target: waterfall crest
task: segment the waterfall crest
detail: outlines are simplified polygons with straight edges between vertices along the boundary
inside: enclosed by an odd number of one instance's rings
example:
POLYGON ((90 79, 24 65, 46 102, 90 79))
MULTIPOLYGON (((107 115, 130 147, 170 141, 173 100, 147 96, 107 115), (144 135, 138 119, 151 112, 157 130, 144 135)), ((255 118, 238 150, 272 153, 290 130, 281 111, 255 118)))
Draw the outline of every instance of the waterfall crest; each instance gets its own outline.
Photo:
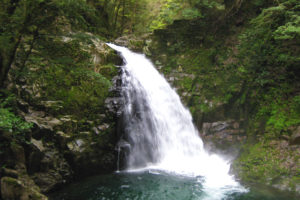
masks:
POLYGON ((155 68, 153 64, 143 55, 132 52, 124 47, 117 46, 113 44, 107 44, 112 48, 119 52, 123 58, 125 63, 122 67, 123 73, 122 77, 123 85, 123 89, 122 93, 125 100, 125 106, 123 112, 123 120, 126 125, 124 139, 128 142, 129 149, 127 157, 127 166, 128 170, 135 170, 140 168, 155 169, 166 171, 172 173, 194 177, 202 177, 205 181, 205 186, 210 187, 239 186, 239 184, 228 173, 231 165, 216 155, 210 155, 204 150, 202 141, 197 131, 192 122, 192 118, 190 113, 182 104, 179 97, 164 78, 155 68))

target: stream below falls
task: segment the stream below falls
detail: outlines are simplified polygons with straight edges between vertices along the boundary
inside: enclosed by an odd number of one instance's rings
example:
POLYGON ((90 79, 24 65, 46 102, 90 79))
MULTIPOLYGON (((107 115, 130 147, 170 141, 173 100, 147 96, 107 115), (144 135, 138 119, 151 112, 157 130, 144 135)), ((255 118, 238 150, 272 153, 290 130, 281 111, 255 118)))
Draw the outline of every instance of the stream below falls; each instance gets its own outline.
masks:
POLYGON ((297 198, 286 192, 281 192, 277 190, 263 186, 249 186, 247 192, 242 192, 228 188, 219 188, 216 190, 212 188, 204 188, 202 177, 189 177, 171 174, 160 171, 150 170, 146 170, 148 171, 112 173, 112 174, 93 177, 77 183, 73 183, 64 189, 50 196, 50 200, 296 200, 297 198))

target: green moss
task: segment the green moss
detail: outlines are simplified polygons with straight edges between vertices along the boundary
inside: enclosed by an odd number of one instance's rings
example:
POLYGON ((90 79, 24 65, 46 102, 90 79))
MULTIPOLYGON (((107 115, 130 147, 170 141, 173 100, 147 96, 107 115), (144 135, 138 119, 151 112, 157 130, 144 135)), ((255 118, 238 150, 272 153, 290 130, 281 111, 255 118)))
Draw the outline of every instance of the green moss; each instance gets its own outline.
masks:
POLYGON ((2 93, 1 91, 0 95, 2 98, 0 101, 0 130, 3 131, 10 133, 14 138, 20 141, 25 141, 25 132, 29 130, 32 126, 33 124, 32 123, 28 123, 25 121, 15 113, 16 105, 16 98, 13 94, 5 93, 7 92, 2 93))
MULTIPOLYGON (((238 159, 234 161, 233 167, 234 169, 242 179, 243 181, 248 182, 259 182, 263 183, 272 184, 278 179, 280 179, 283 177, 288 177, 292 176, 296 181, 298 176, 295 176, 298 172, 293 169, 286 163, 290 162, 286 160, 289 158, 294 158, 297 164, 297 159, 293 155, 293 151, 280 149, 277 145, 270 142, 264 141, 266 142, 260 142, 254 145, 250 144, 244 146, 242 153, 238 159)), ((291 183, 294 182, 291 178, 291 183)))
POLYGON ((300 105, 299 96, 290 97, 289 99, 283 99, 281 95, 277 94, 270 95, 269 93, 264 96, 264 101, 261 102, 260 108, 256 115, 256 119, 254 120, 261 121, 264 117, 266 120, 264 136, 267 139, 278 139, 282 135, 291 135, 290 127, 298 126, 300 123, 300 105))

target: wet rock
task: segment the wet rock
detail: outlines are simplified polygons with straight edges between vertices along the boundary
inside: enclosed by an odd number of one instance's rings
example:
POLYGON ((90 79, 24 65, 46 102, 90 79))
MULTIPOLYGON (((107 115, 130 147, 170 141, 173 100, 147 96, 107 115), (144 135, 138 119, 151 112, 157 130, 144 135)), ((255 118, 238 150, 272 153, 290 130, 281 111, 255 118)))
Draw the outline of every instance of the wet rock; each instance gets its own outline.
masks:
POLYGON ((118 155, 117 156, 117 170, 121 170, 126 169, 127 165, 126 159, 128 156, 130 152, 131 147, 130 143, 129 143, 125 140, 124 139, 120 139, 115 148, 115 151, 116 149, 118 155))
POLYGON ((124 103, 124 101, 123 97, 110 97, 105 100, 105 105, 109 112, 112 113, 113 113, 114 116, 120 116, 122 112, 122 108, 124 103))

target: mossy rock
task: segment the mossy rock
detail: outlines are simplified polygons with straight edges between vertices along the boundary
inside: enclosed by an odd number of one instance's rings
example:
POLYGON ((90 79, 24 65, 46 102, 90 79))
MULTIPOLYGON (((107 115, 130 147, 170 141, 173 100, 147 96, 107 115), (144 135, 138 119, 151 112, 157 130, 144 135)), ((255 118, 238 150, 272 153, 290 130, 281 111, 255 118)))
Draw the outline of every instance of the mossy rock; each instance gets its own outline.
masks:
POLYGON ((39 192, 31 188, 26 187, 20 180, 14 178, 8 177, 3 177, 1 180, 1 191, 2 199, 5 200, 19 199, 22 200, 47 200, 48 198, 39 192))

